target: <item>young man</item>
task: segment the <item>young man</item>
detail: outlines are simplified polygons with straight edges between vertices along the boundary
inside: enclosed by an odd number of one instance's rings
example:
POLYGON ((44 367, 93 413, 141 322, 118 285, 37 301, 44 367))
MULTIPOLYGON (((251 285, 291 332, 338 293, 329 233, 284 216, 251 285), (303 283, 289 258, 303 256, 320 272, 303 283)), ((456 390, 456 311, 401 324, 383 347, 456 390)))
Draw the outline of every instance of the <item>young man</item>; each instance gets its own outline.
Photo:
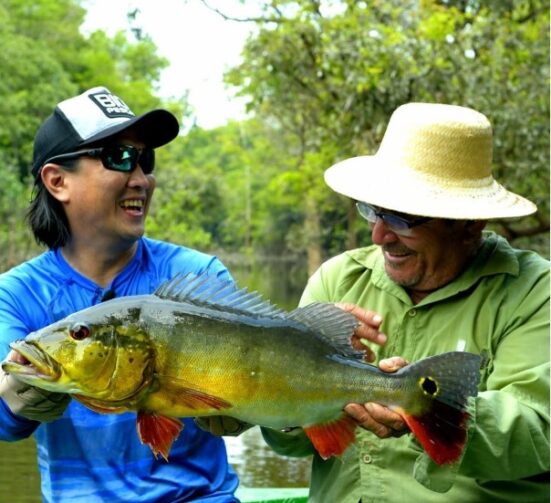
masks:
MULTIPOLYGON (((154 169, 154 149, 173 140, 178 135, 178 121, 168 110, 153 110, 137 118, 123 101, 99 86, 60 103, 40 128, 35 139, 32 171, 35 177, 35 194, 29 212, 29 220, 36 239, 48 247, 48 251, 0 276, 0 361, 9 353, 9 343, 70 314, 113 297, 151 293, 164 281, 182 272, 207 273, 215 277, 230 278, 228 271, 218 259, 190 249, 143 237, 146 217, 155 186, 154 169)), ((234 495, 239 480, 228 463, 223 440, 197 428, 192 420, 184 419, 185 426, 171 450, 169 462, 154 457, 149 447, 140 443, 136 430, 136 414, 98 414, 63 395, 45 392, 22 384, 11 376, 0 374, 0 440, 16 441, 34 433, 37 443, 43 501, 48 502, 171 502, 198 501, 224 503, 237 501, 234 495)))
MULTIPOLYGON (((470 410, 472 420, 463 457, 459 464, 437 467, 410 436, 400 415, 376 403, 350 404, 345 409, 363 428, 357 429, 357 442, 339 459, 321 459, 300 429, 287 433, 262 429, 268 443, 280 454, 298 456, 313 455, 310 503, 406 502, 549 502, 549 263, 534 252, 515 250, 503 238, 483 230, 487 219, 518 217, 535 212, 535 205, 499 185, 491 175, 492 141, 491 126, 485 116, 469 108, 435 104, 407 104, 395 110, 377 155, 347 159, 328 169, 324 179, 333 190, 356 200, 359 212, 372 226, 373 246, 349 251, 326 262, 310 279, 300 303, 334 302, 353 312, 361 307, 370 310, 371 317, 365 317, 363 338, 376 343, 367 353, 380 359, 380 368, 390 371, 427 356, 458 349, 484 355, 487 361, 482 371, 480 391, 470 410)), ((361 347, 358 337, 354 337, 354 347, 361 347)))

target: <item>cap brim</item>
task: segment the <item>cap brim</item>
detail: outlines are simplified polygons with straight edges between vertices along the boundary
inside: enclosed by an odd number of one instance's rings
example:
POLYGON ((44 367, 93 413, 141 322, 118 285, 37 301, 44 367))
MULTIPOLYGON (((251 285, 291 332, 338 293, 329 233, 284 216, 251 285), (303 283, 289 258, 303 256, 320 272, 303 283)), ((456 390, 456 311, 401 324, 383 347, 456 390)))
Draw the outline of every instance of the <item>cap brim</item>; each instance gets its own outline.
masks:
POLYGON ((114 126, 106 129, 82 142, 80 146, 88 146, 117 135, 129 129, 133 129, 136 133, 138 139, 151 148, 156 148, 166 144, 173 140, 178 135, 179 129, 179 125, 177 120, 173 114, 166 110, 158 109, 146 113, 114 126))
POLYGON ((535 213, 538 209, 532 202, 506 189, 490 177, 472 183, 471 185, 454 186, 448 179, 422 176, 405 167, 387 165, 375 156, 361 156, 344 160, 330 167, 325 173, 325 182, 337 193, 384 208, 413 215, 441 218, 479 220, 520 217, 535 213))

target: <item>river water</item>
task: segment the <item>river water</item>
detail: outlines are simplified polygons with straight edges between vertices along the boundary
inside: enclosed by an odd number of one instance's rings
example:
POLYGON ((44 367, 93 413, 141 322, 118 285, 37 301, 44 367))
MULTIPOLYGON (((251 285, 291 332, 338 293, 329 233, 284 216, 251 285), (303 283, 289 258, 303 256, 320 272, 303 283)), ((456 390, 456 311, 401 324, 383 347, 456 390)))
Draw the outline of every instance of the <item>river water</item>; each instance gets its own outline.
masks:
MULTIPOLYGON (((226 439, 229 459, 240 477, 242 486, 267 488, 272 487, 304 487, 308 485, 310 464, 310 458, 298 459, 281 457, 269 449, 264 442, 258 428, 253 428, 239 437, 226 439)), ((295 307, 306 280, 305 269, 294 261, 278 260, 252 261, 241 258, 222 257, 240 286, 246 286, 249 290, 258 292, 282 308, 291 309, 295 307)), ((34 440, 30 439, 13 443, 0 442, 0 503, 40 503, 39 479, 36 464, 36 452, 34 440)))

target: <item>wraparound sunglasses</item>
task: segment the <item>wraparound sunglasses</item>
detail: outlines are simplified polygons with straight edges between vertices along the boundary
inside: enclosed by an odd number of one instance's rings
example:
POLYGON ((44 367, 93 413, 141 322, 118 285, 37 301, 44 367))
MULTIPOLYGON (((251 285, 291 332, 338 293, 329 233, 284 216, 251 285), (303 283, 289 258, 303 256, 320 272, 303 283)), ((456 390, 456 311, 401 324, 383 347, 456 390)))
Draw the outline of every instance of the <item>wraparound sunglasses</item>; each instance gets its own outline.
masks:
POLYGON ((149 174, 153 172, 155 164, 155 158, 154 149, 147 147, 139 149, 131 145, 110 145, 108 146, 62 154, 48 159, 44 164, 51 163, 87 156, 95 158, 99 158, 106 169, 128 173, 133 172, 139 164, 144 174, 149 174))
POLYGON ((401 235, 411 235, 411 229, 433 219, 429 217, 407 218, 406 215, 387 212, 363 202, 357 202, 356 206, 360 215, 370 223, 375 225, 377 219, 381 219, 391 231, 401 235))

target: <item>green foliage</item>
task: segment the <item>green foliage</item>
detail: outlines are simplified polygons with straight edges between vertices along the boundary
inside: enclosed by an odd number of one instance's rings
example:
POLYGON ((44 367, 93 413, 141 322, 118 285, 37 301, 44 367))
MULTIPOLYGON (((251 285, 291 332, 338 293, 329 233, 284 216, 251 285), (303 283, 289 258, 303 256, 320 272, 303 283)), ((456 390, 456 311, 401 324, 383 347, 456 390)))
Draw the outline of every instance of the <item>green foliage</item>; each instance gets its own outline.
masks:
MULTIPOLYGON (((27 258, 32 254, 36 253, 37 247, 34 243, 31 233, 24 217, 30 196, 30 190, 20 181, 18 173, 3 164, 5 166, 0 187, 0 244, 2 248, 0 263, 1 270, 18 263, 27 258)), ((1 153, 0 154, 0 162, 3 161, 1 153)))
POLYGON ((213 212, 219 212, 220 206, 218 193, 219 169, 209 152, 214 150, 214 145, 210 143, 210 133, 202 130, 194 130, 186 137, 177 139, 159 151, 156 174, 158 186, 148 224, 148 233, 156 238, 165 239, 192 247, 206 248, 212 245, 213 240, 218 234, 218 220, 213 218, 213 212))
POLYGON ((154 85, 159 79, 161 70, 168 65, 168 61, 156 54, 156 47, 149 37, 144 37, 138 42, 129 41, 124 32, 119 32, 111 39, 104 31, 96 31, 90 35, 86 45, 80 52, 78 60, 78 67, 73 76, 82 90, 99 85, 105 86, 117 95, 124 96, 125 100, 134 111, 146 110, 160 105, 160 100, 153 95, 154 85))
POLYGON ((2 118, 0 125, 0 147, 3 153, 4 162, 17 168, 22 177, 27 172, 32 154, 32 139, 43 117, 50 113, 51 103, 57 102, 60 97, 76 91, 68 75, 64 72, 62 59, 66 57, 66 48, 71 45, 68 41, 70 31, 74 28, 78 46, 78 24, 70 23, 71 19, 77 16, 79 11, 69 7, 69 2, 60 2, 48 1, 32 2, 1 0, 0 5, 0 45, 2 49, 0 53, 0 114, 2 118), (67 16, 60 15, 60 11, 64 6, 67 11, 67 16), (56 47, 60 49, 60 54, 55 52, 56 47), (37 33, 43 35, 37 38, 37 33))
POLYGON ((158 187, 148 225, 149 234, 162 237, 190 246, 239 250, 258 249, 273 253, 280 248, 292 219, 293 211, 277 193, 280 187, 277 177, 286 175, 287 152, 278 144, 272 142, 269 128, 258 121, 253 120, 241 123, 231 123, 226 126, 207 131, 197 128, 163 148, 158 163, 160 168, 157 172, 158 187), (274 224, 282 224, 281 218, 285 218, 284 226, 274 224))
MULTIPOLYGON (((0 191, 0 246, 3 250, 1 268, 9 267, 37 250, 25 225, 24 217, 30 196, 30 181, 29 176, 34 135, 42 122, 52 111, 55 103, 93 86, 103 85, 120 94, 136 113, 162 105, 154 93, 161 70, 167 65, 167 61, 156 54, 156 48, 147 36, 135 41, 129 40, 122 32, 111 38, 100 30, 86 37, 79 31, 86 12, 77 0, 0 0, 0 116, 0 159, 4 175, 4 182, 0 191)), ((186 109, 186 103, 175 100, 167 105, 177 116, 183 116, 186 109)))
POLYGON ((498 228, 511 239, 548 232, 549 194, 548 158, 549 148, 549 12, 545 2, 499 2, 412 0, 326 2, 306 0, 264 2, 264 18, 259 21, 259 34, 249 39, 243 53, 243 63, 227 74, 227 81, 239 87, 241 94, 250 98, 249 108, 279 126, 279 130, 292 135, 300 155, 293 183, 305 190, 287 193, 287 202, 294 194, 294 205, 304 217, 304 235, 330 253, 356 242, 357 232, 354 214, 345 200, 332 195, 318 183, 325 168, 337 160, 350 156, 375 153, 391 113, 401 104, 412 101, 442 102, 470 106, 486 114, 495 127, 495 175, 508 187, 536 201, 540 207, 538 214, 515 223, 501 222, 498 228), (323 230, 313 235, 306 228, 335 229, 328 240, 323 230), (317 214, 311 210, 313 201, 318 209, 317 214), (344 222, 349 234, 342 232, 344 222))
MULTIPOLYGON (((390 115, 400 104, 411 101, 448 102, 472 107, 488 115, 495 128, 495 176, 509 188, 539 203, 538 215, 513 222, 494 222, 494 227, 518 244, 548 253, 549 173, 549 11, 544 1, 496 0, 363 0, 270 0, 262 3, 257 32, 245 43, 242 64, 227 73, 227 81, 249 99, 249 108, 256 118, 207 131, 196 127, 158 151, 157 188, 148 224, 148 235, 207 250, 308 257, 310 270, 325 256, 370 241, 368 226, 357 219, 352 202, 329 191, 323 180, 323 171, 338 159, 376 152, 390 115)), ((186 121, 192 116, 185 96, 163 103, 155 94, 161 70, 167 65, 148 36, 137 28, 135 39, 121 32, 111 37, 99 30, 85 37, 80 31, 85 12, 78 0, 0 0, 0 115, 0 161, 6 174, 0 192, 0 245, 4 251, 2 267, 10 266, 37 251, 23 220, 30 193, 29 168, 35 131, 57 102, 95 85, 104 85, 123 97, 136 113, 162 105, 186 121)))
MULTIPOLYGON (((0 42, 2 49, 0 53, 0 93, 2 97, 0 109, 3 119, 0 129, 0 144, 7 162, 17 166, 22 177, 27 173, 32 155, 32 142, 35 134, 42 121, 51 113, 53 104, 88 88, 98 85, 105 85, 116 93, 120 93, 136 112, 160 105, 160 101, 153 93, 161 71, 169 63, 156 54, 156 48, 148 37, 132 43, 122 32, 110 39, 103 31, 97 31, 86 38, 79 32, 85 13, 77 0, 0 0, 0 42)), ((179 104, 176 108, 180 115, 183 110, 179 104)))

